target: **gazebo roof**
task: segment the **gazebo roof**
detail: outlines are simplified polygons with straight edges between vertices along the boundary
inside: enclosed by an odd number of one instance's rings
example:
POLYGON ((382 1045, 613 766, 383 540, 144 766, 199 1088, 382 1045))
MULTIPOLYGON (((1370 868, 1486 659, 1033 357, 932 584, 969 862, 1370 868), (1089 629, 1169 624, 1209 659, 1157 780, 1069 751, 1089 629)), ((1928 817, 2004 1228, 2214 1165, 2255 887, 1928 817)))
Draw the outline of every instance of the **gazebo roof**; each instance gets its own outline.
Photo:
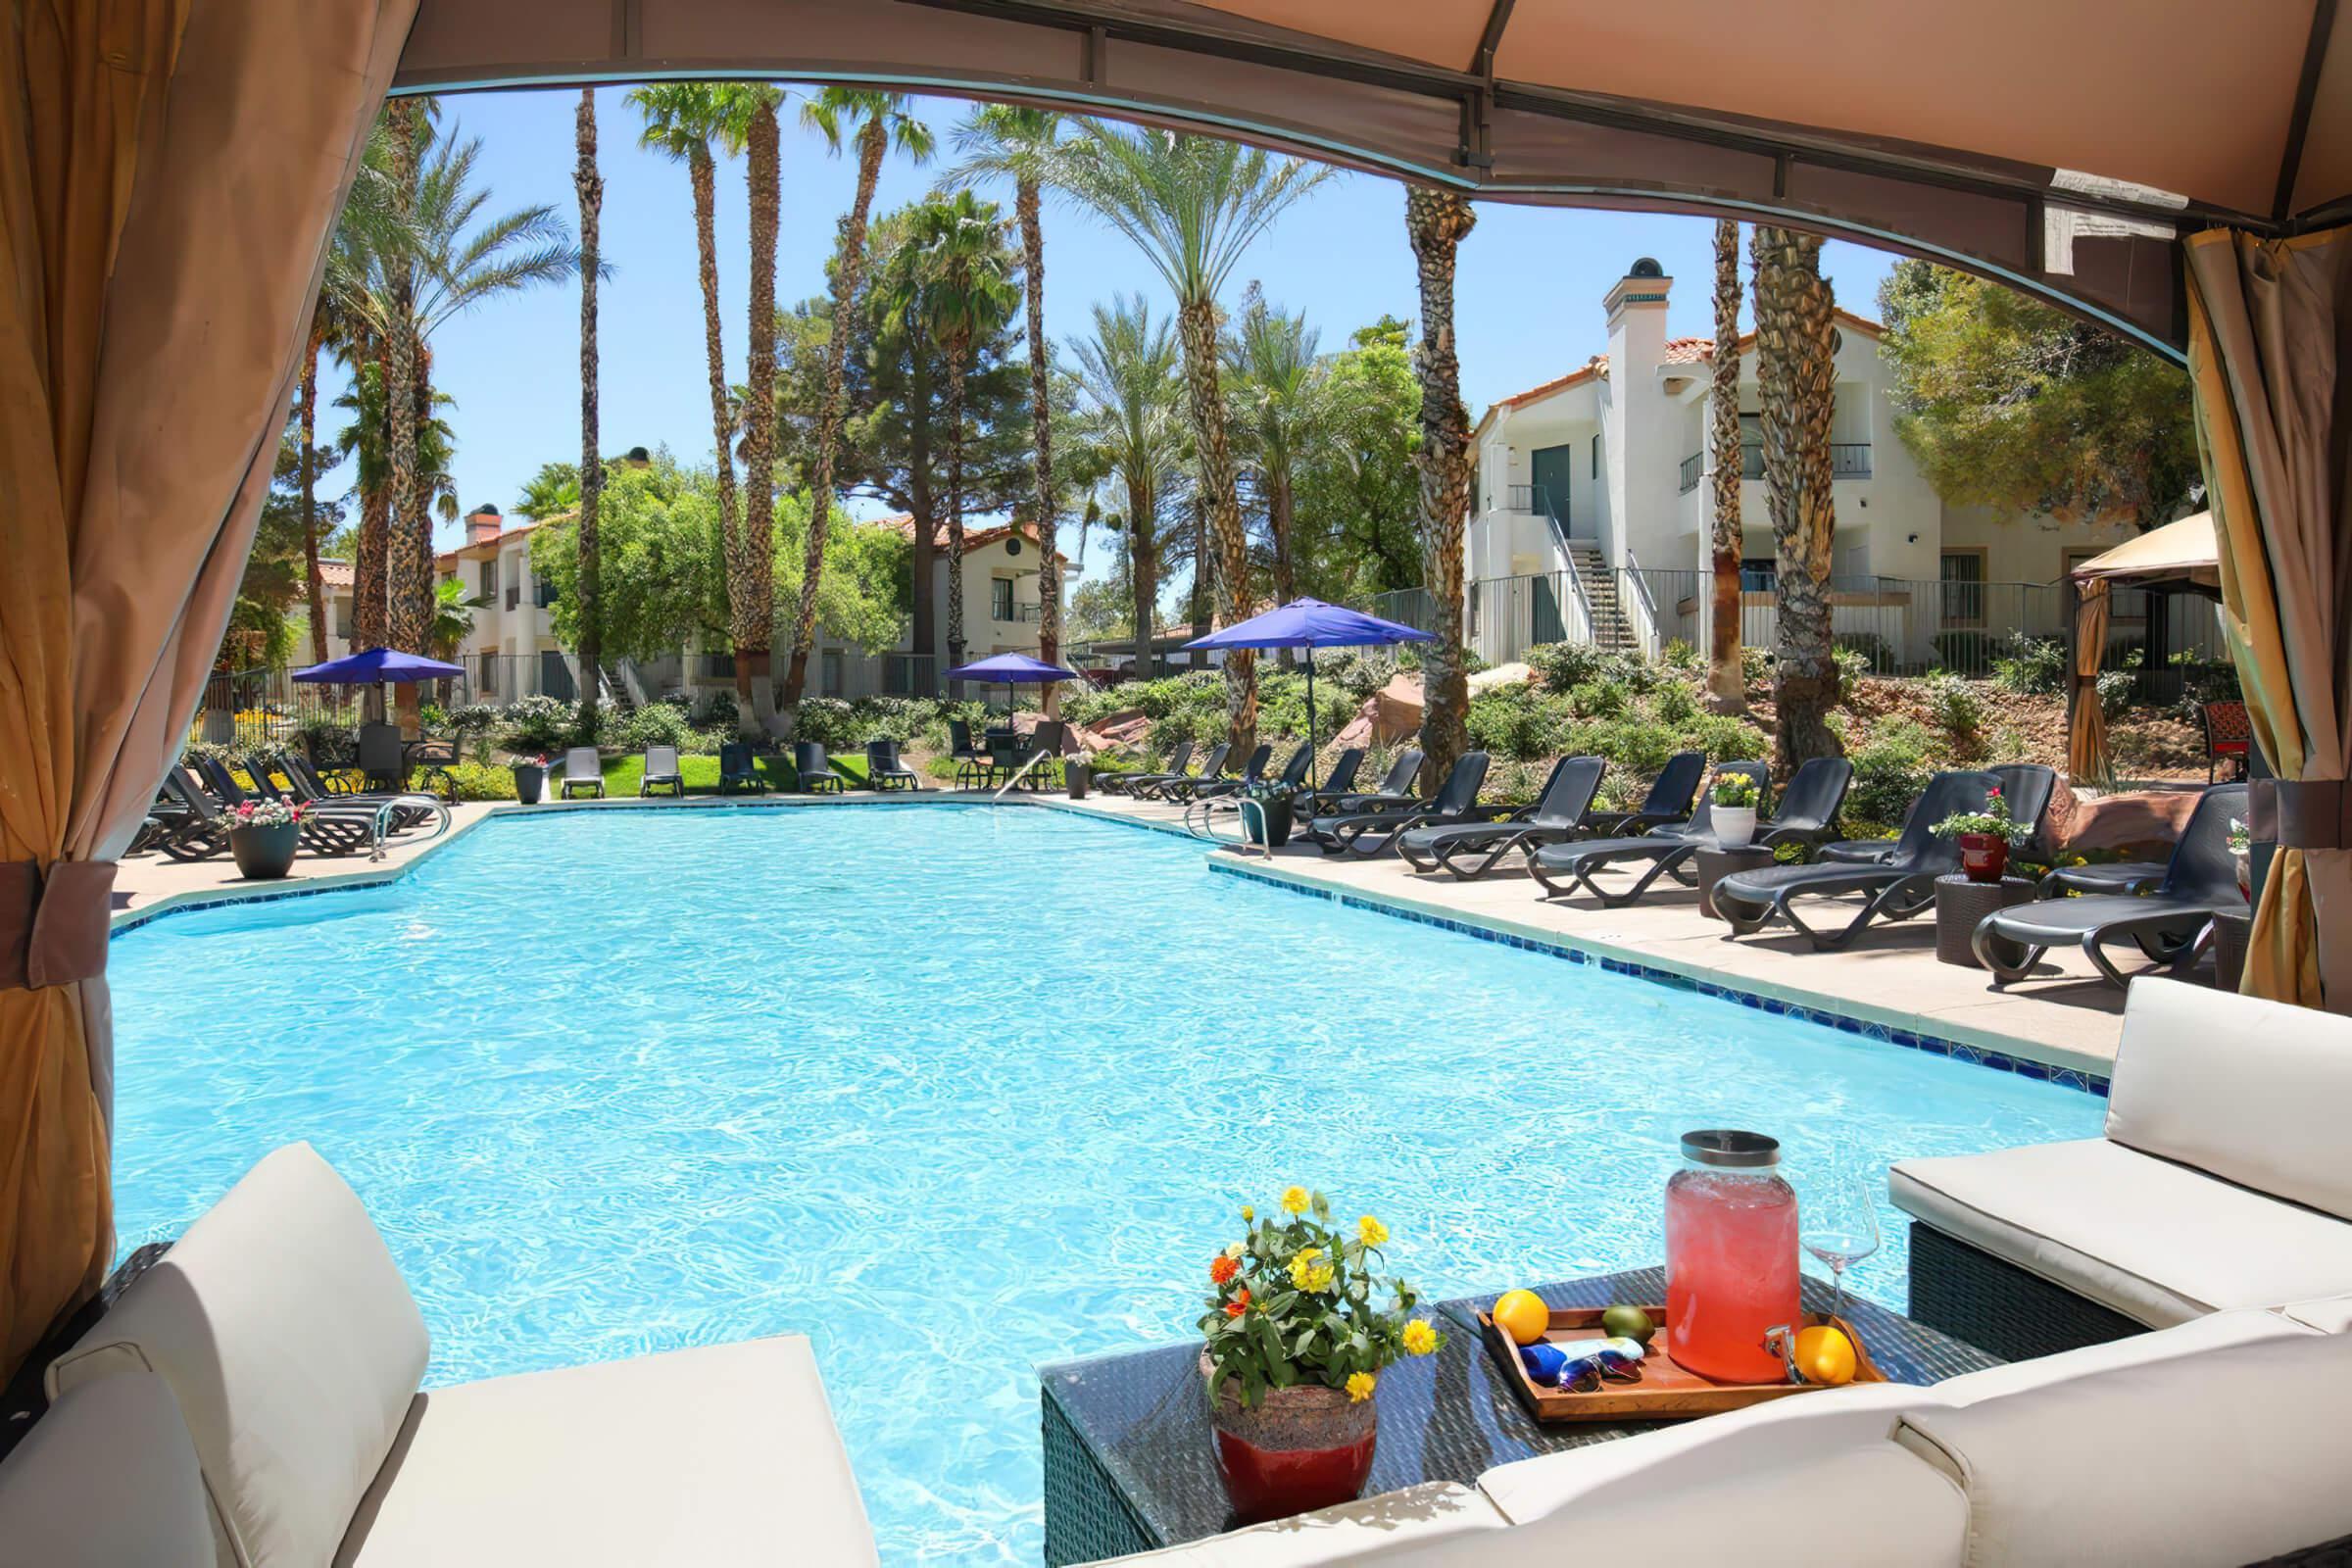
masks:
POLYGON ((2219 591, 2217 540, 2210 511, 2190 515, 2138 536, 2076 566, 2069 574, 2078 585, 2098 581, 2136 586, 2166 582, 2186 583, 2219 591))

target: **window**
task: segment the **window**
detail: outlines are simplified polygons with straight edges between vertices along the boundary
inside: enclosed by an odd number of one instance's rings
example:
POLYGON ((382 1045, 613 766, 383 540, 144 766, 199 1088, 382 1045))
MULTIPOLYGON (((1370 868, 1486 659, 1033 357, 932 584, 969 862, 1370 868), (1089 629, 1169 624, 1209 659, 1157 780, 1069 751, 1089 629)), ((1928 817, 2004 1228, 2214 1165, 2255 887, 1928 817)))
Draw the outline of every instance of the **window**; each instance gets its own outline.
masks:
POLYGON ((496 595, 498 584, 497 563, 494 559, 480 564, 480 597, 485 601, 493 600, 496 595))
POLYGON ((1590 477, 1595 479, 1599 477, 1601 443, 1601 436, 1596 433, 1590 440, 1590 477))
POLYGON ((1986 551, 1983 548, 1945 550, 1940 557, 1941 617, 1944 625, 1971 627, 1984 625, 1985 611, 1986 551))
POLYGON ((1754 558, 1743 558, 1740 568, 1740 584, 1742 592, 1771 592, 1777 583, 1777 558, 1772 556, 1754 558))
POLYGON ((820 665, 822 688, 826 695, 836 697, 844 696, 845 682, 844 658, 841 649, 827 649, 820 653, 820 665))
POLYGON ((1010 578, 999 577, 991 579, 992 618, 1000 622, 1008 622, 1015 618, 1014 607, 1013 582, 1010 578))
POLYGON ((535 602, 539 608, 548 608, 557 602, 558 595, 554 583, 546 577, 539 577, 535 583, 535 602))

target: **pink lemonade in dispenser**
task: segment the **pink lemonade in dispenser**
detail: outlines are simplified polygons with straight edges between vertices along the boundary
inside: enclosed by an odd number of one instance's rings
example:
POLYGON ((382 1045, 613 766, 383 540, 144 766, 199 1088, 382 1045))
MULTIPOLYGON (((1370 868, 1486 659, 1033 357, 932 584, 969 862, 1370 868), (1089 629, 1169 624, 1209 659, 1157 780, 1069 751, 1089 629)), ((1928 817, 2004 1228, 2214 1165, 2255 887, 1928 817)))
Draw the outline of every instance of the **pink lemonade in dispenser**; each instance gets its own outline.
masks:
POLYGON ((1799 1324, 1799 1226, 1796 1195, 1778 1173, 1778 1140, 1750 1132, 1709 1129, 1683 1137, 1684 1166, 1668 1181, 1665 1205, 1667 1353, 1677 1364, 1720 1382, 1759 1384, 1786 1382, 1786 1364, 1763 1345, 1769 1328, 1799 1324))

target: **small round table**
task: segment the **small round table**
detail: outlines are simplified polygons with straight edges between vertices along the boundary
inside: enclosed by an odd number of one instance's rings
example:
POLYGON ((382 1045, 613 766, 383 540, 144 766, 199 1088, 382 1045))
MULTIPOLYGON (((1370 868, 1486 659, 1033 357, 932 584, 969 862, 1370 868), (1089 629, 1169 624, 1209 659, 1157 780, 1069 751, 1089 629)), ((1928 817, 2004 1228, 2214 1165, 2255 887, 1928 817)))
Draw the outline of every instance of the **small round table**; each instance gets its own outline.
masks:
POLYGON ((1725 918, 1715 908, 1712 896, 1714 887, 1722 878, 1740 871, 1764 868, 1774 863, 1777 855, 1771 847, 1750 844, 1739 847, 1697 850, 1693 857, 1698 878, 1701 914, 1709 918, 1725 918))
POLYGON ((2243 912, 2227 912, 2214 914, 2212 949, 2216 970, 2216 984, 2221 989, 2233 992, 2239 989, 2250 935, 2251 909, 2243 912))
POLYGON ((2035 883, 2023 877, 2004 877, 1997 883, 1979 883, 1957 873, 1940 876, 1936 883, 1936 957, 1941 963, 1983 968, 1972 948, 1974 932, 1988 914, 2033 900, 2035 883))

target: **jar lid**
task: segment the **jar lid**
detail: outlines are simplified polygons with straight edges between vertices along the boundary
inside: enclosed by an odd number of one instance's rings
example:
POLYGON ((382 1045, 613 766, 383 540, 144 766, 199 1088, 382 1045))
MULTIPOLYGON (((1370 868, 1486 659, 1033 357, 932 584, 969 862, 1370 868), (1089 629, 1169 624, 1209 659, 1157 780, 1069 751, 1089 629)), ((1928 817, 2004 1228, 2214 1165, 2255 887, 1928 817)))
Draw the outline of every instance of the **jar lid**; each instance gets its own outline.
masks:
POLYGON ((1681 1140, 1683 1153, 1689 1159, 1706 1165, 1725 1168, 1768 1168, 1778 1165, 1779 1140, 1758 1133, 1728 1129, 1711 1129, 1686 1133, 1681 1140))

